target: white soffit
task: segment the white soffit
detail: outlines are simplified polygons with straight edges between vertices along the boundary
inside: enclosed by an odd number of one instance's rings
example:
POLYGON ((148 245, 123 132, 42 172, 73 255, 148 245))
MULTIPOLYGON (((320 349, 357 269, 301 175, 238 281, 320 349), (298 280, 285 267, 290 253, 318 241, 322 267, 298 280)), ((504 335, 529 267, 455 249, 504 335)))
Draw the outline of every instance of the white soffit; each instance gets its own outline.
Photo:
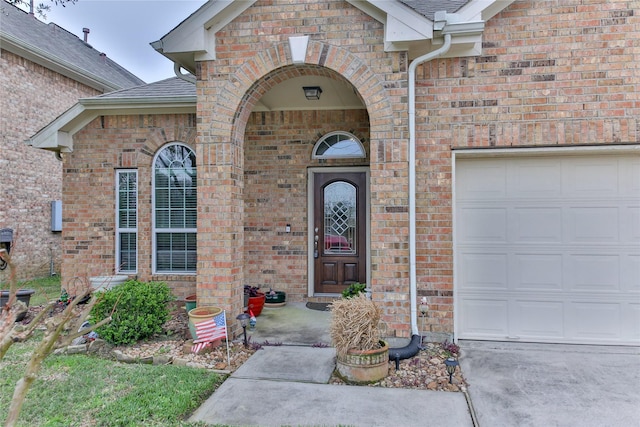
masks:
POLYGON ((195 60, 215 60, 215 33, 221 29, 256 2, 253 0, 220 0, 212 2, 208 2, 159 40, 151 43, 153 48, 192 73, 195 72, 195 60), (193 55, 185 55, 185 53, 193 53, 193 55))

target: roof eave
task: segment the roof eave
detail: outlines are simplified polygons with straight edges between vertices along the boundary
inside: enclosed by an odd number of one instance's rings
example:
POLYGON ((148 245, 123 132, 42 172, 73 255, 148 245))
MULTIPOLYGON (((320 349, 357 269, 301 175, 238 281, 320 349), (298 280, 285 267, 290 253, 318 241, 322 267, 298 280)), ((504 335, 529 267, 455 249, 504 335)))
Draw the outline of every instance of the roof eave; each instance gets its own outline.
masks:
POLYGON ((196 71, 196 61, 215 60, 216 56, 215 34, 234 19, 256 2, 256 0, 235 1, 231 0, 219 0, 214 2, 208 2, 159 40, 154 42, 150 43, 155 50, 194 75, 196 71))
POLYGON ((196 96, 177 96, 175 97, 149 97, 127 98, 84 98, 26 141, 27 144, 37 148, 64 153, 73 152, 73 136, 98 116, 123 115, 176 114, 196 114, 196 96))
POLYGON ((76 66, 71 63, 54 56, 43 50, 20 40, 11 35, 4 32, 0 32, 0 43, 3 49, 13 53, 53 71, 93 88, 103 93, 123 89, 123 87, 115 84, 86 71, 76 66))

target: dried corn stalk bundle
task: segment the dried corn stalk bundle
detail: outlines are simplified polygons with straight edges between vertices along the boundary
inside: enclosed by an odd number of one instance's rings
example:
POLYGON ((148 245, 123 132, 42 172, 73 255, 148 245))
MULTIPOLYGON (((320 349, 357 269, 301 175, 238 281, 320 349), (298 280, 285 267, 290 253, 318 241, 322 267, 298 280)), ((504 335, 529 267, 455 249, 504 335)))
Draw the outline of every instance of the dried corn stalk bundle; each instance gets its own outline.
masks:
POLYGON ((371 300, 367 298, 363 293, 359 295, 348 299, 343 299, 334 301, 331 306, 331 316, 330 333, 333 345, 339 355, 345 355, 350 349, 365 350, 370 350, 380 348, 380 336, 379 323, 381 318, 382 310, 371 300))

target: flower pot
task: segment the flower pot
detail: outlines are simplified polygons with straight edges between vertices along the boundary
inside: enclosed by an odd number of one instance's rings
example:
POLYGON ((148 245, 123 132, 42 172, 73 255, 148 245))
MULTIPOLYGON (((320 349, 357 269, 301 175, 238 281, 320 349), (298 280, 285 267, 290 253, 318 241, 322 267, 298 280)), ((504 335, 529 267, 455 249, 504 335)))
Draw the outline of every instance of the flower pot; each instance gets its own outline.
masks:
POLYGON ((193 294, 188 296, 185 299, 185 306, 187 313, 197 307, 197 295, 193 294))
MULTIPOLYGON (((28 308, 31 296, 31 295, 35 293, 35 289, 21 289, 16 291, 16 299, 24 303, 28 308)), ((2 290, 0 293, 0 307, 1 307, 8 303, 9 296, 10 290, 2 290)), ((17 314, 16 322, 23 320, 26 315, 26 311, 17 314)))
POLYGON ((213 319, 215 316, 219 315, 222 311, 221 307, 211 306, 205 306, 199 307, 193 309, 188 312, 189 320, 188 324, 191 335, 194 340, 197 339, 195 325, 199 323, 204 321, 213 319))
POLYGON ((91 277, 89 278, 90 284, 94 292, 97 291, 102 291, 110 289, 127 281, 129 277, 125 275, 116 275, 112 276, 103 276, 91 277))
POLYGON ((265 307, 271 307, 269 308, 285 306, 286 302, 286 293, 283 291, 275 291, 275 294, 266 293, 265 300, 265 307))
POLYGON ((380 340, 381 348, 372 350, 360 350, 350 349, 345 356, 338 355, 337 360, 337 370, 340 376, 347 382, 359 384, 363 384, 376 382, 384 378, 388 375, 388 354, 389 348, 386 342, 380 340))
POLYGON ((257 296, 249 296, 248 309, 254 316, 258 317, 262 311, 265 303, 266 297, 264 293, 259 292, 257 296))

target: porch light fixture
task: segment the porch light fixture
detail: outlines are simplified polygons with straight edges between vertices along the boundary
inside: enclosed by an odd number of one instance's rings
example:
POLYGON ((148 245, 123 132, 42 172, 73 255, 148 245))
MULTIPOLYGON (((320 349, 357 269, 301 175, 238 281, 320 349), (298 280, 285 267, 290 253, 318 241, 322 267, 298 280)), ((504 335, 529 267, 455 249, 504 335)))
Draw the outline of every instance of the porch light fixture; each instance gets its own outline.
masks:
POLYGON ((243 340, 244 348, 248 346, 246 329, 250 316, 246 313, 240 313, 236 318, 240 323, 240 324, 243 329, 243 340))
POLYGON ((455 372, 456 368, 459 364, 459 363, 455 358, 451 357, 450 357, 445 360, 446 369, 449 375, 449 383, 452 383, 452 377, 455 372))
POLYGON ((303 87, 303 89, 305 96, 307 100, 319 100, 322 92, 322 89, 318 86, 313 86, 311 87, 303 87))

